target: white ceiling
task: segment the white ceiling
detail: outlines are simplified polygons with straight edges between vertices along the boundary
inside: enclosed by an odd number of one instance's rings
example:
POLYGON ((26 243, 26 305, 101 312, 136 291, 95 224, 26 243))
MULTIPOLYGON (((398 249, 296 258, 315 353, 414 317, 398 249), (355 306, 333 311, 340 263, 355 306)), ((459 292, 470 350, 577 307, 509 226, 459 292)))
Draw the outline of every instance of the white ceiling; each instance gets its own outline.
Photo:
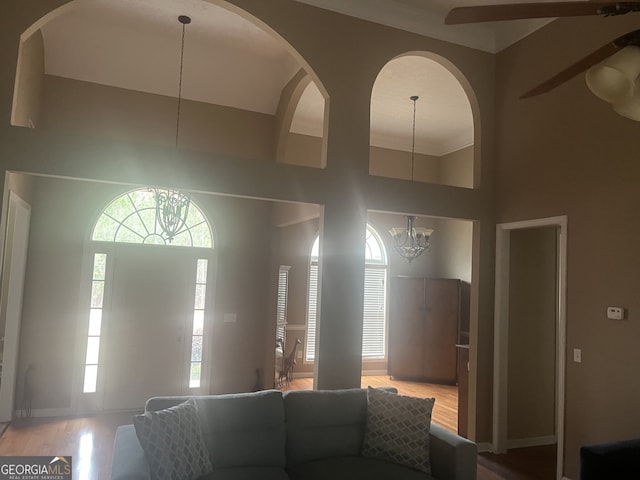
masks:
MULTIPOLYGON (((175 97, 178 91, 180 50, 182 26, 177 20, 178 15, 188 15, 193 19, 186 31, 183 82, 183 98, 269 114, 275 114, 282 89, 300 67, 282 43, 236 14, 202 0, 76 0, 75 5, 42 27, 45 44, 45 70, 48 74, 144 92, 175 97)), ((435 62, 422 57, 410 56, 396 59, 383 69, 374 88, 372 100, 372 145, 410 150, 412 102, 408 99, 412 94, 421 96, 417 106, 416 151, 438 156, 471 144, 473 136, 470 106, 459 84, 448 71, 435 62)), ((500 38, 519 38, 526 29, 513 36, 519 22, 500 22, 504 24, 445 27, 441 21, 453 2, 437 0, 296 0, 350 15, 489 51, 497 51, 500 38)), ((297 109, 292 132, 321 135, 324 100, 313 83, 304 94, 297 109)), ((477 0, 456 0, 455 5, 481 3, 477 0)))
MULTIPOLYGON (((503 4, 523 2, 525 0, 347 0, 294 0, 300 2, 389 26, 489 52, 495 53, 518 41, 550 21, 546 19, 540 20, 525 20, 487 23, 471 25, 444 25, 444 18, 451 8, 462 6, 471 6, 491 4, 503 4)), ((557 1, 555 0, 536 0, 540 3, 557 1)))

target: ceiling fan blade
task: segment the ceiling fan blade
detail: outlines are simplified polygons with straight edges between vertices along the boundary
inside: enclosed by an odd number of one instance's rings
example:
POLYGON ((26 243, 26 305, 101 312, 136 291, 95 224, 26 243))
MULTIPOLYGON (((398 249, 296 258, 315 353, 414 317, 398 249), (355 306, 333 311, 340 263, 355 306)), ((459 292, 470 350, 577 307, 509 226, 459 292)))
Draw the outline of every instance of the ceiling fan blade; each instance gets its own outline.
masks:
POLYGON ((527 98, 548 92, 579 74, 585 71, 614 54, 621 49, 629 45, 636 45, 640 46, 640 30, 635 30, 619 37, 580 60, 536 87, 523 94, 520 98, 527 98))
POLYGON ((622 2, 618 3, 610 1, 565 1, 564 2, 522 3, 461 7, 453 8, 445 18, 444 24, 459 24, 534 18, 545 18, 575 16, 602 15, 618 15, 640 10, 640 1, 622 2))

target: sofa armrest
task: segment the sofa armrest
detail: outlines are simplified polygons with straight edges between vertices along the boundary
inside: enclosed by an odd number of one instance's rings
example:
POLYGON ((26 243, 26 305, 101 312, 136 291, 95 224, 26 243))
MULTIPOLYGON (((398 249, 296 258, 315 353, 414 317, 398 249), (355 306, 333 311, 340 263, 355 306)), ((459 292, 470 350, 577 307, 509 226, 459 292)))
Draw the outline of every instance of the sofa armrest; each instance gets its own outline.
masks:
POLYGON ((443 428, 439 425, 432 422, 430 429, 430 458, 432 473, 433 477, 439 480, 476 480, 477 476, 477 447, 475 443, 468 440, 443 428))
POLYGON ((111 480, 150 480, 150 474, 148 464, 143 450, 139 442, 133 425, 124 425, 117 428, 115 437, 113 458, 111 476, 111 480))

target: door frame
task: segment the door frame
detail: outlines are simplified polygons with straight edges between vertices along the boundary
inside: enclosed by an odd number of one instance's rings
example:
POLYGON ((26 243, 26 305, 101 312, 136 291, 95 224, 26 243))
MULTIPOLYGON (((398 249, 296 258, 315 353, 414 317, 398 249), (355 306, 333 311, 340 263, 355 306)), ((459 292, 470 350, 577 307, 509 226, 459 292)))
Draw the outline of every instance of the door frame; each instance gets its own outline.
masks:
POLYGON ((0 358, 3 380, 0 384, 0 422, 6 422, 11 421, 14 415, 15 394, 18 375, 19 345, 22 316, 22 308, 30 229, 31 205, 24 200, 12 190, 8 190, 6 207, 2 214, 3 249, 2 254, 1 276, 2 290, 0 297, 0 301, 5 311, 5 328, 0 334, 3 344, 3 353, 0 358))
POLYGON ((556 360, 556 437, 557 446, 556 475, 557 480, 561 480, 563 471, 564 432, 565 382, 566 356, 566 293, 567 277, 566 273, 567 259, 567 215, 499 224, 496 225, 496 272, 494 330, 494 371, 493 400, 493 451, 497 453, 505 453, 507 449, 507 415, 508 403, 507 399, 508 357, 509 292, 510 284, 509 274, 510 234, 514 230, 553 226, 559 229, 557 249, 557 279, 556 360))

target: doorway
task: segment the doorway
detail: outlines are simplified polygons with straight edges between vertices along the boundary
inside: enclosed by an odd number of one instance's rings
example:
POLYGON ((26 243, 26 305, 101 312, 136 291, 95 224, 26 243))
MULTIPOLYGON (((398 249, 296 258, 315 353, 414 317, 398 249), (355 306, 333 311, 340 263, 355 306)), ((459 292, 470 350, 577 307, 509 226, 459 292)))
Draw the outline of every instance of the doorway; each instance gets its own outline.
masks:
POLYGON ((556 442, 556 479, 561 480, 563 468, 566 328, 566 273, 567 217, 561 216, 496 225, 496 281, 494 350, 493 450, 497 453, 505 453, 509 447, 541 445, 556 442), (530 379, 533 372, 551 391, 545 401, 547 405, 547 429, 545 433, 530 433, 523 438, 509 437, 513 435, 521 436, 527 425, 514 425, 517 412, 527 412, 526 404, 519 402, 515 387, 526 388, 526 382, 519 383, 513 372, 530 379), (533 249, 530 242, 537 242, 533 249))
POLYGON ((196 256, 187 249, 167 248, 163 246, 117 245, 114 261, 111 298, 104 310, 108 325, 105 337, 104 391, 103 410, 110 411, 140 409, 148 398, 159 395, 179 395, 188 393, 189 375, 188 368, 190 352, 196 270, 196 256))

